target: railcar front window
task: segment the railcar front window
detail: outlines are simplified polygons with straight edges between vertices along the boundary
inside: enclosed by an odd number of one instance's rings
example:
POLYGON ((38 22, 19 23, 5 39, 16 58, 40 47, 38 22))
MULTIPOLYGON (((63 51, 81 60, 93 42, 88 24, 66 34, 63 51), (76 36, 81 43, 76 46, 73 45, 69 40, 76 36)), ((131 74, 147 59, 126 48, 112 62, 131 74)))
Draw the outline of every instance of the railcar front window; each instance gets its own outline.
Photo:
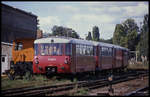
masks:
POLYGON ((61 44, 41 44, 41 55, 52 55, 50 56, 57 55, 62 55, 63 49, 63 45, 61 44))
POLYGON ((45 55, 44 50, 44 45, 41 45, 41 55, 45 55))

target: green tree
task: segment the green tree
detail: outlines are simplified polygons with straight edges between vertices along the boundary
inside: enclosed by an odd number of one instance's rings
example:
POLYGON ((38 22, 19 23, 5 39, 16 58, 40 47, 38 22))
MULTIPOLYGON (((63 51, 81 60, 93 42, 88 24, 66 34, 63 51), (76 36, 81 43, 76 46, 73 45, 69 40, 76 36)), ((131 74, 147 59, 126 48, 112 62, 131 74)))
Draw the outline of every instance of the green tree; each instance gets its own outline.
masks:
POLYGON ((138 38, 138 32, 139 28, 135 22, 134 19, 128 18, 130 19, 125 20, 122 24, 117 24, 115 28, 115 30, 113 36, 113 44, 116 44, 121 46, 126 47, 129 49, 134 51, 138 42, 137 40, 138 40, 137 36, 138 38))
POLYGON ((101 39, 98 41, 103 42, 113 44, 112 39, 113 38, 111 38, 106 40, 105 39, 101 39))
POLYGON ((80 38, 78 34, 76 33, 78 32, 73 32, 71 36, 72 38, 76 38, 79 39, 80 38))
POLYGON ((63 36, 75 38, 79 38, 80 36, 76 33, 78 32, 74 32, 76 31, 71 28, 69 28, 61 26, 54 25, 52 29, 51 28, 52 32, 53 37, 54 36, 58 35, 59 36, 63 36))
POLYGON ((88 32, 88 37, 87 35, 86 40, 92 40, 92 37, 91 32, 88 32))
POLYGON ((121 37, 125 37, 126 35, 125 31, 124 33, 124 29, 122 25, 122 24, 117 24, 115 28, 115 30, 113 36, 113 44, 120 45, 121 43, 120 44, 121 38, 121 37))
POLYGON ((137 31, 135 30, 132 31, 127 34, 127 45, 128 49, 132 50, 130 51, 135 51, 135 48, 138 42, 136 41, 137 35, 137 31))
POLYGON ((99 28, 96 26, 94 26, 92 31, 93 33, 93 40, 95 41, 99 41, 100 39, 99 40, 100 35, 99 32, 99 28))
POLYGON ((139 56, 141 56, 141 55, 149 57, 149 52, 148 47, 149 49, 148 41, 149 37, 148 33, 149 35, 149 25, 148 27, 149 19, 149 15, 147 14, 143 16, 145 17, 144 18, 142 27, 140 33, 140 40, 136 48, 139 52, 139 56))

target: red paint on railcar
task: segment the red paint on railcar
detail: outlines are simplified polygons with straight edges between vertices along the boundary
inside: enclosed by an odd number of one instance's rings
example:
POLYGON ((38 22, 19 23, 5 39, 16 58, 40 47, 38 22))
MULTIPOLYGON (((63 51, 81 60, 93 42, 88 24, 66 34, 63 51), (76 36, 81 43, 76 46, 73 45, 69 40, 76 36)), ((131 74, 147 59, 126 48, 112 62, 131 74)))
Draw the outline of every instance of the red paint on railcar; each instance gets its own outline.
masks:
POLYGON ((46 73, 46 67, 50 67, 48 66, 53 67, 57 67, 57 73, 70 73, 71 72, 70 69, 70 57, 68 56, 35 56, 33 62, 33 73, 38 73, 38 74, 42 73, 46 73), (38 64, 36 64, 36 61, 38 61, 38 64))

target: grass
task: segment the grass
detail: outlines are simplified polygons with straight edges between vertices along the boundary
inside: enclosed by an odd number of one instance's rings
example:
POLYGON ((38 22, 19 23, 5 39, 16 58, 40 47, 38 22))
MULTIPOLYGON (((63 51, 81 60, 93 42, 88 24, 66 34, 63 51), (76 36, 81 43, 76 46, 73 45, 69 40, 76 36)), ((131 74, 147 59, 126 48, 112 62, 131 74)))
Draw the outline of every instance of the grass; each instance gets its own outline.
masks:
POLYGON ((57 77, 55 76, 51 78, 48 79, 46 76, 42 75, 34 75, 34 76, 29 79, 25 77, 27 76, 22 77, 24 78, 22 79, 11 80, 6 76, 7 77, 2 77, 1 80, 1 88, 2 90, 12 88, 26 87, 28 86, 37 87, 45 85, 53 85, 65 83, 71 83, 71 81, 66 79, 57 80, 57 77))
POLYGON ((78 96, 83 96, 84 94, 84 96, 88 94, 88 89, 84 88, 81 88, 77 91, 78 92, 73 95, 78 96))

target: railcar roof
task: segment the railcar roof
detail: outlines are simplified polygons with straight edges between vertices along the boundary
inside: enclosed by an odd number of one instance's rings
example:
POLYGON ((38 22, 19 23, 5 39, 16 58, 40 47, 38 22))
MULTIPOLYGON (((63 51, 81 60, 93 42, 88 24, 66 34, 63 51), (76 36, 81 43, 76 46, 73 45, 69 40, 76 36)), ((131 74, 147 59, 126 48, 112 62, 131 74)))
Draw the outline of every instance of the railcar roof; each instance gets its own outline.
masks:
POLYGON ((38 39, 34 41, 35 44, 39 43, 69 43, 78 44, 82 44, 93 45, 93 43, 89 41, 85 40, 78 39, 72 38, 68 37, 70 38, 64 37, 59 38, 61 37, 47 37, 49 38, 44 38, 38 39), (54 42, 52 42, 52 41, 53 41, 54 42))
POLYGON ((112 47, 125 50, 130 50, 124 47, 122 47, 118 45, 112 44, 101 42, 92 41, 95 46, 101 46, 112 47))
POLYGON ((52 39, 53 41, 53 43, 66 43, 81 44, 91 45, 98 46, 98 45, 101 46, 112 47, 125 50, 130 50, 124 47, 122 47, 118 45, 112 44, 101 42, 92 41, 77 39, 69 37, 65 37, 59 36, 60 37, 56 36, 52 36, 50 37, 38 39, 37 38, 34 42, 35 44, 40 43, 52 43, 52 39))

